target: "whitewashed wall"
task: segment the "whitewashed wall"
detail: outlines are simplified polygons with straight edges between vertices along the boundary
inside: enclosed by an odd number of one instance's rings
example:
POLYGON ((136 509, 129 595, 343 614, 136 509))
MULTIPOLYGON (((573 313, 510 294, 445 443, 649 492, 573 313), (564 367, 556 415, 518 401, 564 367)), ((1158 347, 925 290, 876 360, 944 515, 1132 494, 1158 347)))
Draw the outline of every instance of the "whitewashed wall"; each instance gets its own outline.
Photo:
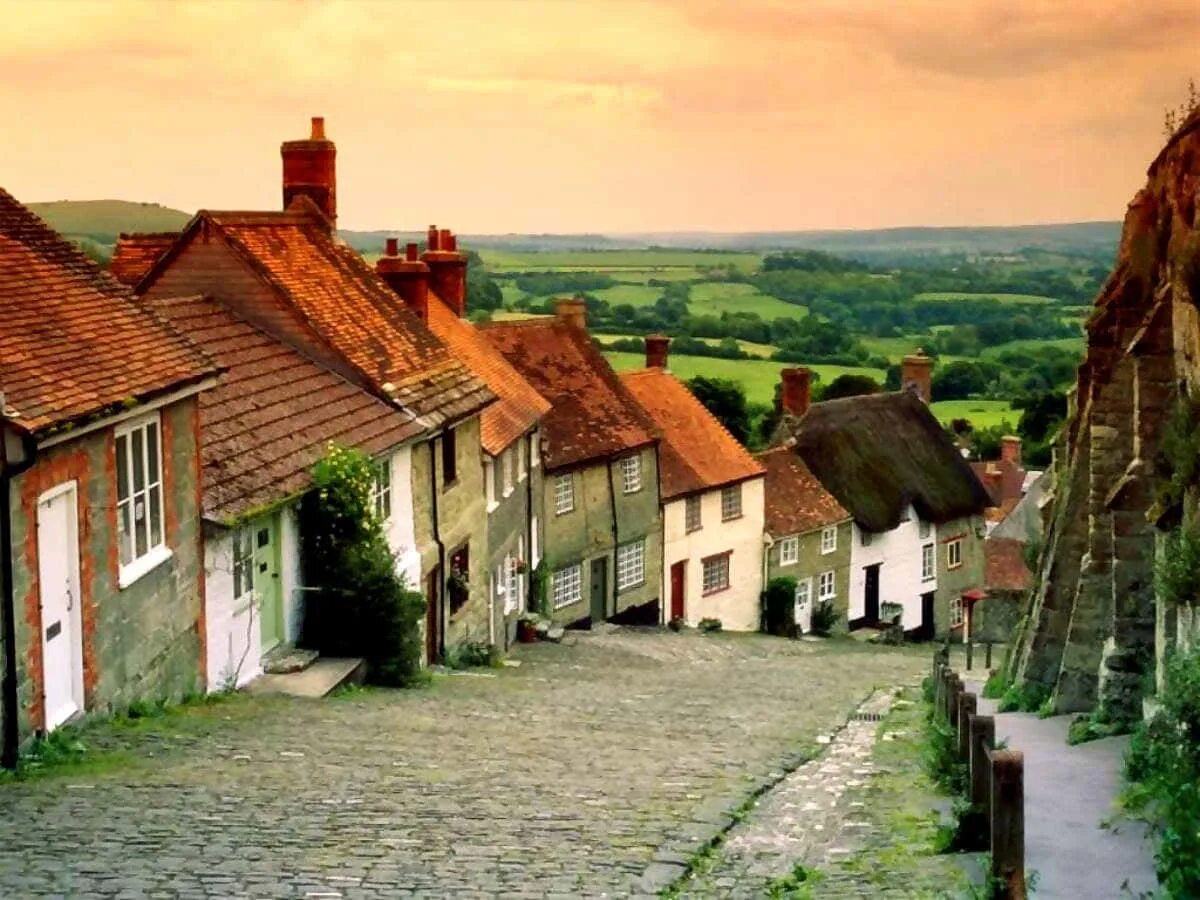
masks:
POLYGON ((280 513, 280 572, 283 607, 285 640, 293 644, 299 640, 303 620, 304 604, 304 592, 300 589, 302 585, 299 543, 299 502, 287 505, 280 513))
POLYGON ((233 594, 233 531, 224 530, 218 535, 205 537, 205 613, 208 691, 215 691, 235 686, 240 687, 261 674, 261 630, 258 612, 253 603, 245 600, 235 605, 233 594))
POLYGON ((922 608, 921 595, 936 590, 936 554, 938 550, 936 525, 929 523, 930 533, 923 540, 919 535, 919 522, 914 510, 909 509, 910 519, 888 532, 872 533, 870 546, 862 546, 862 532, 856 523, 853 528, 853 544, 851 555, 849 617, 852 621, 865 615, 865 568, 880 562, 879 595, 881 609, 884 603, 897 603, 903 606, 902 624, 905 629, 914 629, 921 625, 922 608), (923 582, 921 575, 922 545, 933 543, 935 556, 934 578, 923 582))
POLYGON ((701 494, 701 514, 702 528, 689 534, 686 529, 686 501, 682 499, 671 501, 663 506, 664 540, 663 583, 660 594, 663 620, 670 619, 671 595, 670 567, 678 561, 687 560, 685 596, 685 620, 689 626, 695 626, 703 618, 718 618, 727 631, 755 631, 759 625, 760 595, 763 587, 764 479, 758 478, 742 484, 742 517, 728 522, 721 522, 721 491, 717 489, 701 494), (705 598, 702 583, 702 559, 730 550, 730 588, 705 598))
POLYGON ((391 496, 391 516, 385 524, 385 532, 389 546, 397 558, 398 568, 406 575, 410 589, 422 590, 420 554, 416 551, 414 501, 411 470, 412 464, 411 446, 405 446, 395 451, 391 460, 392 491, 391 496))

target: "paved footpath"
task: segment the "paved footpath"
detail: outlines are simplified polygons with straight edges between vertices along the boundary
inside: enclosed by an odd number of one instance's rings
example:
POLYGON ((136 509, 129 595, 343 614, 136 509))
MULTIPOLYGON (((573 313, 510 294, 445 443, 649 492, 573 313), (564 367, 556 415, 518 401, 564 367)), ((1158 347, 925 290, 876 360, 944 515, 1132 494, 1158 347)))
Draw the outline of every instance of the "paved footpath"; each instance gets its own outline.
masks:
MULTIPOLYGON (((1067 715, 1043 719, 1028 713, 995 714, 996 701, 979 698, 979 713, 995 715, 997 740, 1007 740, 1010 748, 1024 753, 1026 871, 1037 873, 1036 894, 1038 900, 1065 900, 1139 897, 1153 892, 1157 884, 1153 860, 1153 848, 1145 824, 1120 815, 1115 802, 1122 788, 1121 769, 1129 737, 1114 737, 1074 746, 1067 745, 1067 731, 1073 716, 1067 715)), ((979 694, 982 686, 976 682, 969 687, 979 694)))

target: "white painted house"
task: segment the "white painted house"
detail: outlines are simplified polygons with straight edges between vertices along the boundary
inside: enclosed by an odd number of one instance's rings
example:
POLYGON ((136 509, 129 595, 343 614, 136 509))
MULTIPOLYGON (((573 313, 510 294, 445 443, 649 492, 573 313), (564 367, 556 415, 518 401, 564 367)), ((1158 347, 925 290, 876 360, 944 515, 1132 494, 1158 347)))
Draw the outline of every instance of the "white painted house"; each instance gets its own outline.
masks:
POLYGON ((718 619, 725 630, 756 631, 760 624, 760 597, 763 586, 764 497, 765 469, 666 368, 669 338, 654 335, 646 337, 647 369, 621 374, 622 381, 660 431, 659 468, 664 541, 662 621, 681 619, 693 627, 704 619, 718 619))
POLYGON ((919 629, 931 612, 937 588, 936 543, 937 526, 932 522, 920 518, 910 503, 903 511, 895 528, 882 532, 870 532, 856 523, 853 529, 850 572, 849 618, 851 623, 876 622, 882 620, 888 603, 902 607, 901 625, 908 631, 919 629))

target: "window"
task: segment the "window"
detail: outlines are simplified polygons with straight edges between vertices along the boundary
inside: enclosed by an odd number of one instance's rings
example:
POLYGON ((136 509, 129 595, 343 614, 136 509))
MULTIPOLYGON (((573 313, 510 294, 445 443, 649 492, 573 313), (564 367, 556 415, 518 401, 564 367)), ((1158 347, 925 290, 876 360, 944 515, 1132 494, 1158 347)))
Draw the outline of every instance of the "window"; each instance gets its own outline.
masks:
POLYGON ((536 431, 530 435, 530 464, 531 468, 537 468, 540 464, 540 433, 536 431))
POLYGON ((618 591, 640 586, 645 580, 645 539, 638 540, 618 547, 616 555, 616 579, 618 591))
POLYGON ((697 496, 689 496, 685 502, 685 528, 688 533, 699 530, 702 528, 701 497, 697 496))
POLYGON ((922 545, 921 577, 923 581, 932 581, 935 577, 935 549, 933 543, 922 545))
POLYGON ((531 570, 536 568, 540 562, 540 537, 538 517, 535 515, 531 517, 531 553, 530 566, 531 570))
POLYGON ((805 609, 811 601, 811 596, 812 582, 810 577, 798 580, 795 592, 795 611, 797 622, 800 619, 801 611, 805 609))
POLYGON ((620 463, 623 483, 623 493, 627 494, 639 491, 642 486, 640 456, 631 456, 620 459, 620 463))
POLYGON ((573 477, 571 473, 557 475, 555 483, 555 510, 557 515, 562 515, 571 512, 574 508, 573 477))
POLYGON ((390 518, 391 510, 391 491, 392 471, 390 458, 378 462, 375 468, 372 490, 372 496, 375 513, 380 520, 385 522, 390 518))
POLYGON ((861 546, 866 547, 872 545, 873 533, 861 529, 860 534, 860 542, 861 546))
POLYGON ((932 532, 932 524, 924 519, 919 521, 919 528, 918 530, 920 539, 925 539, 930 537, 932 532))
POLYGON ((722 488, 721 499, 722 521, 728 521, 742 516, 742 486, 738 484, 722 488))
POLYGON ((487 504, 487 508, 489 512, 495 509, 498 505, 495 481, 496 475, 496 466, 494 460, 485 460, 483 464, 483 472, 486 494, 487 504))
POLYGON ((503 497, 506 498, 512 494, 514 483, 513 474, 513 470, 515 466, 514 453, 514 449, 511 447, 502 452, 500 459, 501 468, 503 473, 503 497))
POLYGON ((821 554, 828 554, 836 551, 837 545, 837 527, 827 527, 822 529, 821 538, 821 554))
POLYGON ((253 593, 253 536, 250 528, 243 526, 233 532, 233 569, 234 595, 235 599, 240 599, 253 593))
POLYGON ((577 563, 554 572, 552 576, 552 596, 554 608, 558 609, 579 602, 582 596, 582 584, 581 580, 582 564, 577 563))
POLYGON ((947 543, 947 567, 951 569, 959 567, 962 563, 962 545, 961 538, 957 538, 947 543))
POLYGON ((118 486, 117 505, 119 558, 121 570, 119 581, 123 587, 168 556, 164 538, 161 455, 159 418, 155 416, 117 431, 115 441, 116 462, 118 486))
POLYGON ((730 553, 726 552, 717 556, 707 558, 702 560, 702 588, 703 594, 707 595, 728 589, 730 585, 729 571, 730 553))
POLYGON ((463 544, 450 555, 450 574, 447 585, 450 602, 450 610, 452 614, 456 612, 464 606, 469 598, 469 578, 470 574, 469 553, 469 544, 463 544))
POLYGON ((799 557, 799 536, 789 536, 781 540, 780 545, 780 565, 784 566, 797 564, 799 557))
POLYGON ((524 481, 527 476, 527 471, 525 455, 525 443, 522 441, 514 445, 513 451, 516 456, 517 474, 518 481, 524 481))
POLYGON ((443 485, 448 486, 457 480, 457 473, 456 433, 453 428, 449 428, 442 434, 441 447, 443 478, 443 485))
POLYGON ((963 625, 964 618, 962 597, 955 596, 951 599, 950 608, 950 627, 959 627, 963 625))
POLYGON ((506 614, 516 610, 521 606, 523 590, 523 581, 521 577, 523 545, 523 538, 520 538, 516 554, 506 556, 505 563, 506 588, 504 609, 506 614))
POLYGON ((835 572, 831 570, 820 574, 818 581, 818 600, 821 602, 828 602, 833 600, 836 596, 835 579, 835 572))

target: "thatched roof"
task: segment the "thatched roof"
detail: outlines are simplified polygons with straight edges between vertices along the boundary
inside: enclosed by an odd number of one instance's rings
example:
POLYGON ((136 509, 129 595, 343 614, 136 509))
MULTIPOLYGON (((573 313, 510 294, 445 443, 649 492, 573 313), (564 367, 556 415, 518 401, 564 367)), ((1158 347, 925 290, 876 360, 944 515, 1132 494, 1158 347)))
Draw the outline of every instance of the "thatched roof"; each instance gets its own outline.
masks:
POLYGON ((992 500, 927 406, 914 394, 908 391, 838 399, 812 405, 794 429, 795 448, 810 470, 864 529, 874 532, 888 531, 899 523, 906 507, 911 504, 921 518, 938 523, 983 512, 992 500))

